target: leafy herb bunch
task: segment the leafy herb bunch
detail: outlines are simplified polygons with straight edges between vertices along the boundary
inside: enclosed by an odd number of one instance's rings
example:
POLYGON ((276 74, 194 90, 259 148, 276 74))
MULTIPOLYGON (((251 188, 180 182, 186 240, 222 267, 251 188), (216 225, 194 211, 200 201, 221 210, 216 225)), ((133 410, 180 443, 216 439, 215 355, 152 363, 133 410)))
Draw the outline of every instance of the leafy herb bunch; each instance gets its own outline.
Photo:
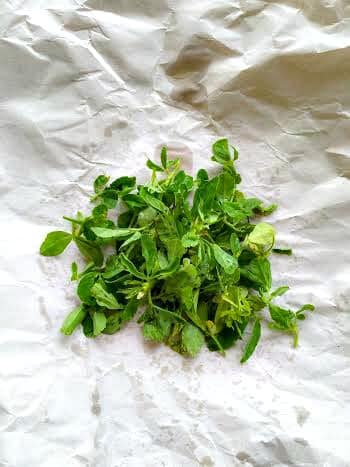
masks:
POLYGON ((87 262, 85 269, 79 273, 76 262, 72 264, 72 281, 78 281, 77 292, 81 304, 66 317, 61 329, 63 334, 70 335, 80 324, 86 337, 117 333, 140 310, 137 322, 141 324, 144 338, 149 341, 162 342, 181 354, 195 356, 205 343, 210 350, 224 353, 251 327, 241 361, 245 362, 253 353, 261 335, 262 310, 267 307, 269 311, 269 327, 292 335, 295 347, 298 342, 298 321, 305 319, 305 311, 315 309, 308 303, 295 312, 278 306, 272 301, 289 290, 286 285, 273 291, 270 264, 268 257, 271 252, 291 254, 291 250, 274 249, 275 231, 271 225, 263 222, 254 224, 249 219, 257 215, 268 215, 276 209, 276 205, 265 206, 258 198, 247 198, 236 188, 242 179, 233 165, 239 154, 225 138, 214 143, 212 160, 221 165, 221 172, 212 179, 204 169, 199 170, 195 179, 180 169, 180 159, 168 160, 166 147, 162 149, 160 166, 148 159, 147 166, 152 172, 149 183, 137 186, 135 177, 123 176, 111 182, 109 177, 101 175, 95 180, 93 202, 97 203, 88 218, 78 212, 76 218, 64 217, 72 224, 72 233, 57 231, 49 233, 39 249, 43 256, 58 256, 73 241, 87 262), (124 209, 115 222, 109 216, 109 212, 116 209, 119 202, 124 209), (104 254, 107 245, 113 246, 113 254, 104 254))

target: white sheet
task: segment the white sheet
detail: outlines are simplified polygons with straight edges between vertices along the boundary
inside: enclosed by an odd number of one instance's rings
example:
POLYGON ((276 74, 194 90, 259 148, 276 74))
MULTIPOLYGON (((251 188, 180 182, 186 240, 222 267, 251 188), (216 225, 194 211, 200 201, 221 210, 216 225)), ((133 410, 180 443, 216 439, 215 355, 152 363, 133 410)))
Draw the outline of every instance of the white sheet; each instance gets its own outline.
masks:
POLYGON ((345 0, 191 0, 2 0, 0 22, 0 175, 0 279, 0 467, 101 467, 290 466, 345 467, 350 465, 350 348, 349 286, 350 269, 350 140, 350 3, 345 0), (281 302, 294 306, 312 301, 318 311, 301 325, 300 348, 294 351, 289 337, 265 331, 255 356, 244 366, 239 366, 240 344, 225 357, 204 351, 194 360, 186 360, 163 346, 155 347, 145 344, 135 323, 118 334, 87 341, 79 332, 67 339, 57 332, 65 313, 75 306, 75 288, 69 281, 70 263, 75 256, 73 249, 57 259, 39 257, 38 248, 46 232, 67 227, 61 216, 87 209, 92 181, 102 170, 114 175, 133 174, 144 178, 144 160, 164 143, 183 153, 187 169, 194 171, 201 166, 209 167, 210 146, 216 138, 226 136, 240 149, 239 167, 247 191, 281 206, 271 219, 278 229, 278 244, 293 247, 294 257, 273 257, 274 284, 290 284, 291 290, 281 302))

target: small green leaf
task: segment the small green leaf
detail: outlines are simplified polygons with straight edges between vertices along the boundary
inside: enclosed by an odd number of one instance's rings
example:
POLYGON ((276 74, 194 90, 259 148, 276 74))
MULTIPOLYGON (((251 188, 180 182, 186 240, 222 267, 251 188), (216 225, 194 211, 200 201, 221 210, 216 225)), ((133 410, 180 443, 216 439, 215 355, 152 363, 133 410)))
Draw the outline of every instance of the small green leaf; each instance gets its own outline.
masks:
POLYGON ((203 333, 196 327, 190 324, 186 324, 182 331, 182 343, 186 352, 193 357, 197 355, 201 349, 205 342, 203 333))
POLYGON ((101 312, 95 312, 92 317, 93 325, 93 334, 95 337, 102 333, 102 332, 105 328, 107 323, 107 320, 105 314, 101 312))
POLYGON ((71 265, 71 281, 74 281, 78 280, 78 266, 76 262, 73 262, 71 265))
POLYGON ((87 261, 92 261, 97 265, 95 266, 100 266, 103 264, 104 258, 101 248, 97 245, 92 242, 93 241, 86 240, 81 237, 75 238, 75 242, 79 250, 83 256, 87 261))
POLYGON ((167 153, 167 149, 166 147, 162 147, 161 154, 161 162, 164 169, 167 169, 167 164, 168 158, 167 153))
POLYGON ((158 213, 153 207, 147 207, 147 208, 141 211, 138 216, 138 224, 142 227, 149 226, 152 222, 156 220, 158 213))
POLYGON ((82 277, 78 285, 77 290, 78 297, 79 297, 81 301, 87 304, 94 304, 94 301, 91 295, 91 290, 97 279, 99 275, 95 272, 89 272, 82 277))
POLYGON ((101 175, 97 177, 94 182, 94 190, 96 194, 98 194, 102 192, 107 184, 109 180, 109 177, 104 175, 101 175))
POLYGON ((92 338, 94 337, 93 330, 93 322, 91 316, 88 314, 87 314, 84 319, 82 323, 83 331, 85 337, 92 338))
POLYGON ((75 309, 70 313, 67 316, 64 321, 60 330, 64 335, 71 335, 75 330, 82 322, 86 315, 86 310, 85 310, 83 305, 81 305, 75 309))
POLYGON ((213 153, 212 160, 224 165, 225 164, 231 160, 231 152, 229 143, 227 139, 220 139, 213 144, 212 149, 213 153))
POLYGON ((104 204, 110 209, 114 209, 117 205, 118 199, 118 191, 110 189, 105 189, 100 195, 103 200, 104 204))
POLYGON ((148 158, 146 165, 148 168, 154 171, 164 172, 163 168, 156 164, 152 161, 149 159, 148 158))
POLYGON ((254 352, 259 341, 261 336, 261 325, 260 320, 257 319, 254 324, 252 333, 246 345, 243 355, 241 359, 241 364, 245 363, 251 356, 254 352))
POLYGON ((129 190, 130 191, 135 186, 136 182, 136 177, 122 176, 113 181, 110 185, 110 188, 119 192, 125 192, 129 190))
POLYGON ((112 240, 121 238, 133 235, 137 229, 125 228, 117 228, 113 229, 97 227, 92 227, 91 229, 92 231, 98 238, 103 239, 112 240))
POLYGON ((121 250, 133 243, 141 239, 141 233, 138 231, 136 231, 133 235, 123 242, 119 249, 121 250))
POLYGON ((274 228, 269 224, 265 223, 261 223, 256 225, 254 229, 248 236, 245 241, 246 246, 258 256, 264 256, 268 254, 272 249, 275 241, 275 237, 276 233, 274 228))
POLYGON ((143 187, 140 192, 140 195, 146 203, 146 204, 150 206, 156 210, 162 212, 168 212, 168 208, 162 201, 148 193, 143 187))
POLYGON ((255 210, 258 214, 265 215, 269 215, 273 213, 278 207, 278 205, 276 204, 271 204, 267 206, 261 205, 259 205, 255 210))
POLYGON ((70 243, 72 239, 72 234, 62 231, 55 231, 49 233, 46 237, 40 248, 40 254, 44 256, 56 256, 61 254, 66 248, 70 243))
POLYGON ((283 248, 273 248, 273 250, 272 251, 277 254, 279 254, 291 256, 293 253, 292 249, 287 248, 281 249, 283 248))
POLYGON ((151 275, 155 267, 157 259, 157 246, 154 237, 147 233, 143 233, 141 237, 142 255, 145 260, 146 266, 147 275, 151 275))
POLYGON ((108 207, 104 204, 100 204, 93 209, 92 214, 93 218, 97 221, 102 221, 106 220, 108 213, 108 207))
POLYGON ((236 258, 231 255, 227 253, 221 248, 217 245, 215 243, 212 247, 214 255, 215 258, 217 262, 224 270, 227 274, 234 274, 238 266, 238 262, 236 258))
POLYGON ((138 208, 145 208, 147 205, 145 201, 138 195, 134 194, 128 194, 124 196, 123 196, 122 200, 128 207, 133 209, 138 208))
POLYGON ((117 301, 113 294, 110 293, 105 290, 101 284, 97 282, 98 283, 95 283, 91 289, 91 294, 96 300, 97 304, 105 308, 112 310, 114 310, 122 308, 121 306, 117 301))
POLYGON ((120 257, 120 264, 122 268, 130 273, 136 277, 137 277, 143 280, 147 280, 147 277, 137 269, 135 265, 123 254, 121 254, 120 257))
POLYGON ((246 266, 241 268, 241 275, 245 277, 254 283, 257 289, 262 288, 266 293, 270 290, 272 283, 271 268, 268 259, 264 258, 255 258, 246 266))
POLYGON ((199 243, 199 237, 195 232, 189 231, 191 232, 188 232, 183 236, 181 241, 184 248, 189 248, 197 246, 199 243))
POLYGON ((280 296, 286 293, 289 289, 289 287, 287 286, 282 286, 278 288, 270 294, 270 299, 272 299, 276 297, 280 296))
POLYGON ((230 237, 230 245, 232 253, 235 257, 238 257, 240 255, 241 249, 240 242, 238 236, 234 233, 232 233, 230 237))

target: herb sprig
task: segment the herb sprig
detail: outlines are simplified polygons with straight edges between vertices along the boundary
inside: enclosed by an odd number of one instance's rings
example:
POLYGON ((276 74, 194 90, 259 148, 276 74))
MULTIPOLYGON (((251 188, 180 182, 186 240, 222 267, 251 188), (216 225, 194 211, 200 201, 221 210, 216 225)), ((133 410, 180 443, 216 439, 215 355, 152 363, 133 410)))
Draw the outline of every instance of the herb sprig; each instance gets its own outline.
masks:
POLYGON ((273 301, 288 290, 287 285, 272 291, 272 280, 269 256, 271 252, 290 255, 291 249, 275 248, 275 228, 266 222, 254 223, 250 219, 270 214, 278 207, 274 204, 266 206, 258 198, 248 198, 237 188, 241 180, 233 162, 238 158, 238 152, 225 138, 214 142, 212 159, 221 166, 221 172, 211 178, 205 169, 199 170, 195 178, 181 170, 180 159, 169 160, 166 147, 161 150, 160 164, 147 160, 147 166, 151 171, 150 182, 144 185, 137 185, 135 177, 123 176, 111 182, 109 176, 101 175, 94 181, 94 193, 91 200, 96 204, 88 217, 78 212, 75 218, 64 217, 71 225, 71 232, 57 231, 49 233, 40 248, 40 253, 45 256, 58 256, 73 242, 86 261, 86 267, 80 272, 76 263, 72 264, 71 280, 78 282, 76 291, 81 304, 68 314, 61 328, 62 334, 69 335, 81 326, 86 337, 95 337, 101 334, 114 334, 137 315, 137 322, 141 325, 144 338, 149 341, 162 342, 183 355, 196 356, 205 343, 210 351, 218 351, 223 354, 238 340, 246 340, 241 363, 246 362, 254 352, 260 339, 264 317, 262 310, 267 307, 269 311, 268 327, 292 335, 295 347, 298 343, 298 322, 306 318, 306 312, 314 310, 313 305, 308 304, 295 311, 278 306, 273 301), (115 222, 109 215, 118 207, 120 214, 115 222), (113 247, 114 254, 106 254, 106 245, 113 247))

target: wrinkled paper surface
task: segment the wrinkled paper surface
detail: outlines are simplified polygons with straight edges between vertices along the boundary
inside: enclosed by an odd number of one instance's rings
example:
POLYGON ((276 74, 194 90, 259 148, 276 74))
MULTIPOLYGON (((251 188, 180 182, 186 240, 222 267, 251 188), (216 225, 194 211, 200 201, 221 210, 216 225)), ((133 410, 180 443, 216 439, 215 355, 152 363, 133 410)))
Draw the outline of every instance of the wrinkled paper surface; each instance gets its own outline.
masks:
POLYGON ((349 316, 350 228, 350 3, 346 0, 85 0, 2 0, 0 22, 0 202, 0 304, 0 466, 5 467, 87 467, 304 466, 345 467, 350 465, 350 321, 349 316), (185 359, 164 347, 145 344, 135 323, 116 335, 87 340, 79 331, 69 339, 58 333, 64 315, 75 306, 75 285, 69 282, 71 260, 77 256, 72 246, 60 259, 39 257, 38 249, 47 231, 70 228, 60 217, 88 209, 92 180, 103 171, 115 177, 131 173, 145 180, 145 157, 154 157, 163 143, 182 155, 186 168, 194 173, 200 167, 215 168, 209 159, 211 142, 225 135, 241 150, 238 165, 244 179, 243 188, 268 202, 277 202, 281 207, 270 219, 278 230, 278 245, 293 247, 294 257, 273 257, 274 285, 290 284, 291 290, 280 302, 295 307, 306 302, 314 303, 318 311, 301 324, 300 348, 294 351, 290 337, 264 330, 262 341, 251 361, 240 367, 241 343, 224 358, 205 350, 194 360, 185 359))

